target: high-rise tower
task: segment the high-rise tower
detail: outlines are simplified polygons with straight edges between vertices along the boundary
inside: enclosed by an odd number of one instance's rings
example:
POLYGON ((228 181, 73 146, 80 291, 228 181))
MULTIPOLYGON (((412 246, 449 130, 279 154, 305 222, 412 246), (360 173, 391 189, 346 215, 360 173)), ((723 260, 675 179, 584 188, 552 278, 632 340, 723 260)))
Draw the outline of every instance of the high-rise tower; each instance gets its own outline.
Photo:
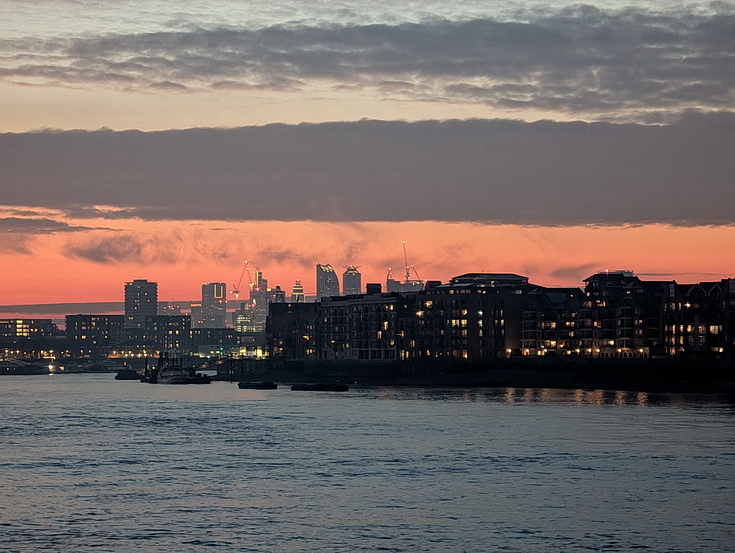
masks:
POLYGON ((343 283, 343 291, 344 295, 354 295, 361 294, 361 274, 358 270, 359 266, 352 265, 344 266, 345 270, 342 277, 343 283))
POLYGON ((317 299, 317 301, 321 301, 322 298, 340 295, 340 290, 338 278, 333 268, 330 264, 316 264, 317 299))
POLYGON ((297 279, 293 287, 291 297, 291 302, 305 302, 305 297, 304 289, 299 279, 297 279))
POLYGON ((227 296, 226 284, 221 282, 202 283, 202 299, 201 316, 204 326, 210 328, 221 328, 225 327, 226 318, 227 296))
POLYGON ((146 316, 157 315, 157 283, 148 281, 144 279, 137 279, 133 281, 125 283, 124 293, 125 297, 125 328, 144 328, 146 316))

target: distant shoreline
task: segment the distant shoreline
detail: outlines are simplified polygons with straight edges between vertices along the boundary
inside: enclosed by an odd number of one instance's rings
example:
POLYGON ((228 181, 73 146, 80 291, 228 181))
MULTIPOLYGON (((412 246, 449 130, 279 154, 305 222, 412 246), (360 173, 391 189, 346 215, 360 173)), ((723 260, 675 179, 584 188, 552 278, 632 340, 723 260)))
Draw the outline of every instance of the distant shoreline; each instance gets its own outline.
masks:
MULTIPOLYGON (((594 371, 586 375, 571 371, 528 369, 515 370, 501 369, 487 372, 420 375, 414 376, 378 374, 372 375, 352 374, 348 371, 332 372, 311 371, 307 374, 282 370, 269 370, 249 372, 239 377, 213 376, 213 380, 222 382, 253 381, 270 381, 282 384, 309 382, 336 383, 345 383, 351 386, 422 388, 464 388, 469 389, 492 388, 545 389, 666 394, 692 394, 723 397, 735 402, 735 377, 695 376, 691 377, 655 378, 650 374, 641 374, 634 378, 627 378, 623 375, 612 375, 594 371)), ((49 372, 28 372, 21 371, 14 373, 0 372, 0 377, 49 376, 49 372)), ((58 376, 66 374, 107 374, 112 381, 117 371, 87 371, 54 372, 58 376)))
POLYGON ((379 368, 346 364, 336 365, 308 365, 296 370, 274 369, 243 373, 243 379, 268 380, 283 382, 306 381, 343 382, 352 384, 378 386, 451 387, 477 388, 486 387, 547 388, 648 392, 653 393, 687 393, 735 395, 735 370, 726 366, 724 360, 670 359, 663 358, 632 360, 598 359, 592 360, 564 360, 516 359, 500 360, 491 366, 469 370, 437 369, 433 372, 425 371, 421 374, 407 374, 406 367, 387 367, 379 368))

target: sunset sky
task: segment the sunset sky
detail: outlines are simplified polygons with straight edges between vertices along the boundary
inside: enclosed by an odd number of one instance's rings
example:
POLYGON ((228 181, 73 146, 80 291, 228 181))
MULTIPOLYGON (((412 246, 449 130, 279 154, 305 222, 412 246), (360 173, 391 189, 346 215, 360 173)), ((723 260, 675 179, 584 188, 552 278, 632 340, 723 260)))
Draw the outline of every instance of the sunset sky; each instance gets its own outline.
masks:
POLYGON ((315 263, 360 264, 364 282, 384 282, 390 267, 397 278, 403 275, 403 240, 419 278, 445 281, 464 272, 516 272, 541 285, 580 286, 583 278, 604 269, 631 269, 642 278, 690 282, 735 277, 735 3, 629 2, 614 1, 541 3, 518 1, 347 1, 0 0, 0 306, 122 300, 124 283, 140 277, 159 282, 159 300, 197 300, 203 281, 237 282, 246 259, 289 293, 296 278, 313 294, 315 263))

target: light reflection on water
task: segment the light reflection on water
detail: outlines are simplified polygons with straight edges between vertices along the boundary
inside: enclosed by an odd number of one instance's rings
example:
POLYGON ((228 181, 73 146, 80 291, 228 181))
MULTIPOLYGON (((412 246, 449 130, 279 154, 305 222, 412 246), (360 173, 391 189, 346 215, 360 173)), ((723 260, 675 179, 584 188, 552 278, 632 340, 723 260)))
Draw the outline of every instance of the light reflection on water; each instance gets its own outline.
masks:
POLYGON ((0 550, 19 551, 443 551, 628 551, 634 548, 656 551, 709 551, 729 549, 734 536, 735 438, 732 403, 715 398, 595 390, 360 388, 338 394, 308 392, 241 390, 229 383, 178 387, 114 381, 109 375, 66 375, 51 377, 4 377, 0 388, 0 550))

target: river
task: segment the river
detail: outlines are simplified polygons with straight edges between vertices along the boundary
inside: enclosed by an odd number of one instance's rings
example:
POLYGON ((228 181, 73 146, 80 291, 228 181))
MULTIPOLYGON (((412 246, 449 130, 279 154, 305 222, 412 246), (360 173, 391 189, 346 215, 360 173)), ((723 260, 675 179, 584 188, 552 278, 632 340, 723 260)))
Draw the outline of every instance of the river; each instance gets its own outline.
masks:
POLYGON ((171 387, 116 380, 109 374, 0 377, 0 551, 153 552, 158 551, 348 552, 357 551, 431 552, 538 551, 732 551, 735 543, 735 404, 714 396, 644 394, 631 392, 497 388, 491 389, 355 388, 343 393, 291 391, 286 385, 272 391, 241 390, 231 383, 171 387))

